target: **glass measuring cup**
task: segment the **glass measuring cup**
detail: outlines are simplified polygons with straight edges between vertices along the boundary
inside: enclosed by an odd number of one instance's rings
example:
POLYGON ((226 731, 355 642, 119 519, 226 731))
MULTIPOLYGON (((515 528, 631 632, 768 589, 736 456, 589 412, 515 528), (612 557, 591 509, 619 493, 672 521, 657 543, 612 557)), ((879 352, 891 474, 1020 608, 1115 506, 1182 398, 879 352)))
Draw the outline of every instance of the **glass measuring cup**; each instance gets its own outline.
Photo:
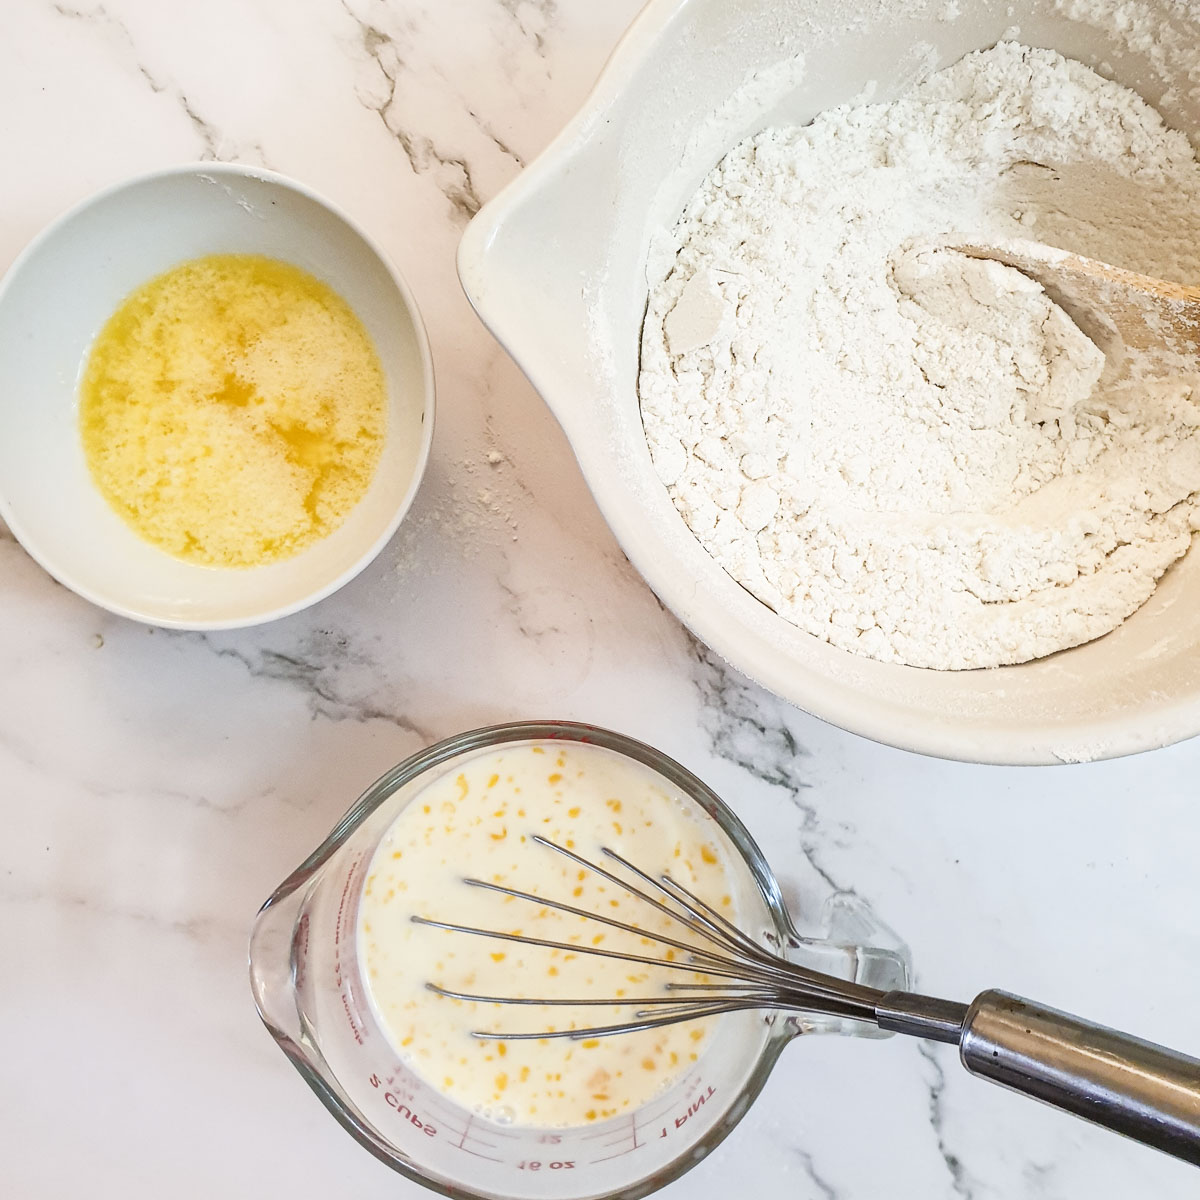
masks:
POLYGON ((396 1170, 443 1194, 492 1200, 573 1200, 620 1196, 633 1200, 662 1186, 697 1163, 729 1133, 758 1093, 784 1045, 801 1033, 838 1032, 880 1037, 878 1029, 838 1018, 754 1011, 722 1015, 720 1030, 691 1069, 635 1111, 586 1126, 550 1129, 495 1124, 452 1101, 402 1062, 375 1018, 357 958, 358 909, 368 867, 377 847, 399 812, 433 780, 497 746, 550 742, 584 743, 649 767, 676 798, 699 807, 736 865, 735 910, 744 929, 802 966, 886 991, 907 986, 907 957, 849 897, 836 897, 826 908, 821 937, 802 937, 793 926, 767 862, 741 822, 707 786, 677 763, 645 744, 606 730, 575 723, 537 722, 489 727, 451 738, 413 756, 384 775, 357 800, 324 841, 269 898, 257 916, 250 941, 250 976, 257 1008, 269 1031, 320 1100, 357 1141, 396 1170))

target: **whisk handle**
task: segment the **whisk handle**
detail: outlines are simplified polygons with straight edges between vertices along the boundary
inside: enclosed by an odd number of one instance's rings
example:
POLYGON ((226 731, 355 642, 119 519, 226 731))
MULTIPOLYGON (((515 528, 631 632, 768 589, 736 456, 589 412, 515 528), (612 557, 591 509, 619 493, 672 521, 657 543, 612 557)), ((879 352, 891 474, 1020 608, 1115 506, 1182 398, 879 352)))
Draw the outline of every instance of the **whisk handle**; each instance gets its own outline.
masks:
POLYGON ((1155 1044, 1081 1019, 1001 991, 989 990, 979 995, 969 1007, 959 1040, 961 1060, 969 1071, 1191 1163, 1200 1166, 1200 1061, 1155 1044))

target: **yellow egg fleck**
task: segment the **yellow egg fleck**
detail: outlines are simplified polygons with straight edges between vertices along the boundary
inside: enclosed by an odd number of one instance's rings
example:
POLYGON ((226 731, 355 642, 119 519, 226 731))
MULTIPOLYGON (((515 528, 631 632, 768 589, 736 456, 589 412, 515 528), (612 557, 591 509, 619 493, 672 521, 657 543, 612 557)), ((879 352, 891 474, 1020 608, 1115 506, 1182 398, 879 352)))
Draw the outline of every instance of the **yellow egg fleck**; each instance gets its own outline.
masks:
MULTIPOLYGON (((616 1038, 598 1038, 590 1030, 629 1017, 628 997, 656 994, 681 975, 618 957, 624 953, 686 960, 687 952, 655 940, 665 932, 688 937, 621 885, 522 838, 543 823, 544 835, 592 860, 605 845, 639 863, 659 863, 716 908, 733 889, 728 871, 737 859, 721 852, 719 863, 705 862, 700 847, 713 836, 707 817, 681 812, 679 799, 652 792, 644 781, 582 749, 571 763, 571 795, 562 800, 565 777, 555 785, 552 763, 511 747, 500 757, 487 752, 463 760, 433 782, 395 822, 366 874, 377 875, 373 895, 362 899, 358 920, 360 959, 369 993, 398 1054, 455 1102, 477 1111, 493 1111, 501 1102, 519 1125, 568 1127, 635 1111, 688 1069, 689 1054, 711 1043, 691 1040, 691 1032, 708 1026, 683 1024, 616 1038), (533 1004, 522 1009, 437 996, 425 988, 426 980, 463 993, 527 998, 610 997, 620 1008, 533 1004), (551 946, 506 944, 413 925, 412 914, 551 941, 551 946), (471 1036, 474 1030, 505 1036, 526 1031, 575 1032, 579 1039, 483 1040, 471 1036), (462 885, 465 877, 507 884, 529 894, 526 899, 462 885), (552 904, 562 900, 632 927, 609 928, 552 904), (398 883, 401 874, 412 889, 383 908, 379 895, 398 883), (670 857, 677 845, 698 871, 688 876, 670 857), (427 801, 436 813, 448 808, 435 826, 420 810, 427 801), (507 803, 527 814, 508 829, 507 803), (613 959, 592 954, 592 950, 612 951, 613 959), (518 785, 527 795, 509 801, 518 785), (508 776, 502 795, 493 789, 508 776), (580 763, 590 768, 576 780, 580 763)), ((704 976, 689 965, 682 978, 699 983, 704 976)))

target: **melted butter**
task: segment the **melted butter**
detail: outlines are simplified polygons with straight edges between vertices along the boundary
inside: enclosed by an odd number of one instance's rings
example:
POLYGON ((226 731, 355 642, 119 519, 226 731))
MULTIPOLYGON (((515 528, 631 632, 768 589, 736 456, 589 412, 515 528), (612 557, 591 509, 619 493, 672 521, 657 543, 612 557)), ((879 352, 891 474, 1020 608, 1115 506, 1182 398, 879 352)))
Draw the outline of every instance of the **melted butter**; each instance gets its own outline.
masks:
POLYGON ((379 459, 386 430, 386 383, 372 340, 349 305, 330 287, 295 266, 257 255, 214 255, 187 262, 146 283, 127 297, 102 329, 91 350, 81 386, 80 427, 85 456, 94 480, 109 503, 141 537, 176 557, 213 566, 253 566, 290 556, 336 529, 366 492, 379 459))
POLYGON ((485 1118, 528 1126, 561 1127, 585 1125, 631 1112, 693 1068, 713 1033, 714 1019, 603 1038, 490 1041, 471 1037, 472 1031, 515 1032, 590 1028, 631 1020, 631 1006, 499 1006, 446 998, 427 990, 427 981, 462 993, 537 998, 666 996, 665 983, 704 980, 691 970, 652 966, 585 953, 590 946, 654 958, 683 958, 683 952, 581 917, 464 884, 464 876, 525 891, 688 942, 692 935, 622 888, 531 840, 535 832, 619 874, 621 870, 599 856, 604 845, 649 871, 663 870, 732 920, 736 920, 739 864, 732 867, 716 824, 646 767, 597 747, 543 743, 490 750, 427 785, 397 817, 373 856, 359 906, 358 957, 374 1013, 401 1060, 441 1092, 485 1118), (436 929, 411 922, 413 915, 577 945, 579 952, 550 949, 436 929))

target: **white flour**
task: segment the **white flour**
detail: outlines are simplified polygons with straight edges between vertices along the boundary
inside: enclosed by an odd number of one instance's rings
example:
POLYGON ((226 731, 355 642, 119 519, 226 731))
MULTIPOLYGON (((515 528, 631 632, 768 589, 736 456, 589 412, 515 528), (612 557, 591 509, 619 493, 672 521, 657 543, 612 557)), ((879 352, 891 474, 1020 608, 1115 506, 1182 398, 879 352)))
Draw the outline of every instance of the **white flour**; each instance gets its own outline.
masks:
POLYGON ((950 670, 1024 661, 1101 636, 1145 603, 1165 569, 1186 551, 1200 519, 1200 374, 1173 373, 1116 383, 1100 352, 1025 275, 928 246, 928 239, 957 233, 974 240, 1035 239, 1169 280, 1200 281, 1200 170, 1189 144, 1133 93, 1052 52, 1003 43, 932 77, 898 102, 832 110, 802 129, 770 130, 736 147, 710 174, 680 220, 670 272, 650 290, 639 387, 645 428, 657 471, 696 538, 735 579, 794 624, 836 645, 882 660, 950 670))

